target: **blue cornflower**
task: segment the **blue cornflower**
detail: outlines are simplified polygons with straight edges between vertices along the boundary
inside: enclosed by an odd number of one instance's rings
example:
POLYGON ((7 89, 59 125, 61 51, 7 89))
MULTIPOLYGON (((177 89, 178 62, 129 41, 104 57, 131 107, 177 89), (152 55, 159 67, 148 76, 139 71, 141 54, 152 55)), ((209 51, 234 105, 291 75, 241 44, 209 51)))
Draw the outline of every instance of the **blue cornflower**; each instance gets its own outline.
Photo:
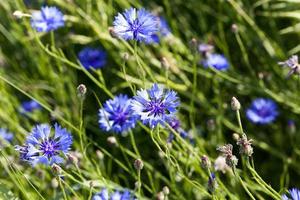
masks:
POLYGON ((7 129, 1 128, 0 129, 0 139, 1 137, 0 141, 2 139, 8 142, 11 142, 13 138, 13 134, 8 131, 7 129))
POLYGON ((99 122, 100 128, 106 131, 112 131, 117 133, 121 133, 126 132, 132 128, 134 128, 138 117, 135 115, 133 113, 131 105, 131 99, 130 99, 125 95, 120 94, 113 99, 106 101, 102 109, 99 110, 99 122))
POLYGON ((207 68, 208 67, 213 67, 218 70, 223 71, 227 70, 229 66, 228 60, 222 55, 220 54, 208 54, 205 60, 202 61, 203 66, 207 68))
POLYGON ((95 194, 92 198, 92 200, 136 200, 136 199, 133 194, 130 193, 130 191, 126 190, 122 192, 120 191, 115 191, 109 194, 108 190, 105 188, 100 192, 95 194))
POLYGON ((72 135, 68 131, 57 124, 54 125, 54 133, 51 133, 51 127, 47 124, 40 124, 33 128, 30 134, 26 138, 25 145, 21 146, 16 146, 16 150, 20 151, 20 156, 21 160, 27 161, 34 166, 37 164, 42 164, 49 165, 62 163, 64 160, 61 156, 65 156, 68 152, 72 143, 72 135))
POLYGON ((28 100, 30 101, 26 101, 22 102, 20 109, 20 111, 21 113, 32 112, 35 110, 38 110, 42 108, 40 104, 33 100, 28 100))
POLYGON ((277 107, 277 105, 273 100, 269 99, 261 98, 257 98, 252 102, 251 106, 247 109, 246 114, 247 118, 254 123, 261 124, 266 124, 270 123, 275 120, 278 114, 277 107))
POLYGON ((285 200, 300 200, 300 190, 296 188, 293 188, 289 190, 289 195, 282 195, 282 199, 285 200))
POLYGON ((159 124, 164 125, 168 119, 172 118, 176 112, 179 105, 179 100, 177 96, 177 93, 171 90, 165 90, 163 86, 158 84, 154 84, 151 88, 147 90, 143 89, 137 91, 137 95, 133 97, 132 103, 132 107, 134 114, 138 115, 141 121, 145 124, 149 124, 150 128, 154 128, 159 124))
POLYGON ((123 14, 118 13, 113 23, 114 27, 114 32, 117 36, 122 38, 126 40, 131 40, 142 41, 146 42, 150 40, 151 40, 151 35, 155 34, 158 30, 158 22, 157 17, 156 17, 149 12, 144 9, 144 8, 137 10, 135 8, 131 8, 126 10, 123 14))
POLYGON ((36 11, 32 13, 31 24, 31 26, 37 30, 39 32, 49 32, 57 29, 60 27, 64 26, 64 16, 61 11, 57 8, 55 7, 53 7, 43 6, 40 11, 36 11))
POLYGON ((78 57, 81 64, 88 70, 92 68, 94 68, 96 69, 104 67, 107 61, 107 54, 104 50, 95 48, 86 47, 79 52, 78 57))

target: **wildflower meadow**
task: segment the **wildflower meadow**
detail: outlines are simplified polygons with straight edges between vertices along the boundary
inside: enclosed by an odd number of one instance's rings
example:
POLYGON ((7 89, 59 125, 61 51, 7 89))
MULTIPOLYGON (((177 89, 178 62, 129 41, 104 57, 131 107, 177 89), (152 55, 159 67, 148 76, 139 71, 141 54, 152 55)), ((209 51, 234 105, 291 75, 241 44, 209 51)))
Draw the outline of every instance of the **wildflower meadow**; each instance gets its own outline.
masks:
POLYGON ((300 51, 299 38, 300 0, 294 0, 120 0, 0 0, 0 199, 17 200, 176 200, 270 200, 300 200, 300 66, 298 56, 300 51))

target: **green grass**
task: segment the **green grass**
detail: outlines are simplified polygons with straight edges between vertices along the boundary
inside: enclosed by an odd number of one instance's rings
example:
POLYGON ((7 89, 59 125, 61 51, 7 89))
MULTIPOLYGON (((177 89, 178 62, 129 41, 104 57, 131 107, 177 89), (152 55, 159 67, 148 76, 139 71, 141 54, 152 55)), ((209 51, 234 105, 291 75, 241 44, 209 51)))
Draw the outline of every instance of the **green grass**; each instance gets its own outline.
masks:
POLYGON ((170 189, 169 199, 250 199, 249 192, 256 199, 273 199, 286 192, 290 187, 300 187, 300 138, 298 128, 295 134, 290 134, 287 125, 289 119, 295 120, 297 127, 300 113, 300 88, 299 77, 295 76, 286 79, 287 70, 281 67, 277 63, 300 51, 299 41, 299 26, 300 0, 263 0, 259 1, 233 0, 171 0, 140 1, 112 0, 50 0, 46 4, 58 6, 66 16, 66 26, 52 33, 55 41, 51 41, 51 34, 36 33, 30 26, 30 18, 17 19, 11 14, 16 10, 28 13, 41 7, 44 1, 27 1, 32 3, 27 6, 20 0, 1 0, 0 8, 0 127, 8 128, 15 136, 13 143, 1 150, 0 161, 0 199, 64 199, 64 193, 67 199, 89 199, 91 195, 105 187, 113 189, 128 188, 134 190, 138 175, 133 165, 135 159, 141 158, 145 165, 141 172, 141 184, 140 199, 152 199, 167 185, 170 189), (181 100, 179 115, 185 130, 191 130, 196 141, 195 147, 178 137, 171 147, 165 143, 170 130, 158 129, 152 130, 140 124, 126 137, 115 135, 119 145, 114 147, 107 144, 107 137, 112 135, 99 130, 97 111, 106 100, 120 93, 125 93, 132 97, 138 89, 147 87, 156 82, 163 84, 177 92, 181 100), (71 131, 74 138, 72 150, 79 152, 82 156, 77 167, 72 165, 62 167, 65 178, 60 186, 55 185, 56 176, 49 167, 39 166, 33 169, 30 165, 19 162, 19 156, 13 145, 22 144, 27 133, 38 123, 51 123, 56 121, 71 131), (172 36, 155 45, 138 44, 136 56, 133 42, 127 42, 111 37, 108 30, 112 23, 115 15, 130 7, 144 7, 165 17, 172 29, 172 36), (240 160, 234 175, 231 171, 225 174, 217 173, 218 188, 212 196, 207 190, 208 172, 200 167, 200 157, 205 154, 213 161, 218 157, 217 147, 226 143, 234 144, 234 153, 240 160), (252 124, 245 118, 245 111, 255 97, 268 97, 274 99, 280 107, 280 116, 273 124, 262 126, 252 124), (216 51, 225 55, 231 63, 229 71, 223 72, 205 68, 197 64, 201 56, 194 53, 190 45, 193 37, 200 42, 211 42, 216 46, 216 51), (238 156, 238 148, 231 136, 235 132, 241 133, 235 112, 230 109, 231 96, 236 96, 243 106, 240 111, 242 125, 249 138, 254 140, 254 152, 253 157, 255 170, 238 156), (76 54, 85 46, 102 46, 108 53, 108 64, 101 70, 86 71, 79 63, 76 54), (33 98, 42 105, 44 109, 24 116, 18 112, 21 102, 33 98), (86 84, 88 91, 82 105, 76 89, 80 83, 86 84), (209 119, 215 120, 215 129, 210 131, 206 124, 209 119), (170 63, 169 69, 164 68, 160 62, 163 57, 170 63), (232 32, 231 27, 233 23, 238 26, 238 32, 232 32), (124 52, 129 54, 129 61, 124 61, 124 52), (96 154, 97 150, 102 152, 103 158, 96 154), (145 73, 145 79, 141 74, 141 67, 145 73), (82 136, 83 145, 79 144, 82 136))

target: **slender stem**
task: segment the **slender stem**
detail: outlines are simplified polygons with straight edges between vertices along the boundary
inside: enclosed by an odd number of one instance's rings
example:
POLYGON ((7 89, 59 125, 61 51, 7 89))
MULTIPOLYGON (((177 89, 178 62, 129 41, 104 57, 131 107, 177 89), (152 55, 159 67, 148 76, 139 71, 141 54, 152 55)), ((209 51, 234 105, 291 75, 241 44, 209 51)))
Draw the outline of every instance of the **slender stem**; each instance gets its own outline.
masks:
POLYGON ((61 179, 58 175, 57 180, 58 178, 59 185, 63 193, 63 195, 65 200, 68 200, 67 196, 65 192, 64 185, 63 187, 61 179))
POLYGON ((139 170, 137 171, 138 181, 138 196, 141 196, 141 170, 139 170))
POLYGON ((137 45, 137 41, 135 41, 134 44, 134 54, 138 65, 140 69, 141 74, 143 83, 143 87, 145 87, 145 78, 146 80, 145 76, 145 72, 141 63, 140 62, 138 54, 137 45))
POLYGON ((240 134, 243 134, 244 133, 241 121, 240 114, 239 110, 236 110, 236 115, 238 122, 240 130, 240 134))
POLYGON ((251 192, 250 192, 245 184, 237 172, 236 171, 234 166, 233 169, 232 169, 236 177, 237 177, 241 184, 244 189, 249 196, 252 200, 256 200, 255 199, 251 192))
POLYGON ((137 147, 135 140, 135 138, 132 131, 131 130, 129 131, 131 142, 131 143, 135 152, 140 159, 141 157, 141 156, 137 147))

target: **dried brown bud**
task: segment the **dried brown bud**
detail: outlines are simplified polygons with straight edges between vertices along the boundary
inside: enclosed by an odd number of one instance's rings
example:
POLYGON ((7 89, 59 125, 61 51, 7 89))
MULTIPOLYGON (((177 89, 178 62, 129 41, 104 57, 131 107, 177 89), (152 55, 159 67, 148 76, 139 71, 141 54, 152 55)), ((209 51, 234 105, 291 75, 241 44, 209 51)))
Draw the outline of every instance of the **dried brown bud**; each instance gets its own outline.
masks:
POLYGON ((144 164, 142 160, 140 159, 136 159, 134 162, 134 167, 138 170, 142 170, 144 166, 144 164))

